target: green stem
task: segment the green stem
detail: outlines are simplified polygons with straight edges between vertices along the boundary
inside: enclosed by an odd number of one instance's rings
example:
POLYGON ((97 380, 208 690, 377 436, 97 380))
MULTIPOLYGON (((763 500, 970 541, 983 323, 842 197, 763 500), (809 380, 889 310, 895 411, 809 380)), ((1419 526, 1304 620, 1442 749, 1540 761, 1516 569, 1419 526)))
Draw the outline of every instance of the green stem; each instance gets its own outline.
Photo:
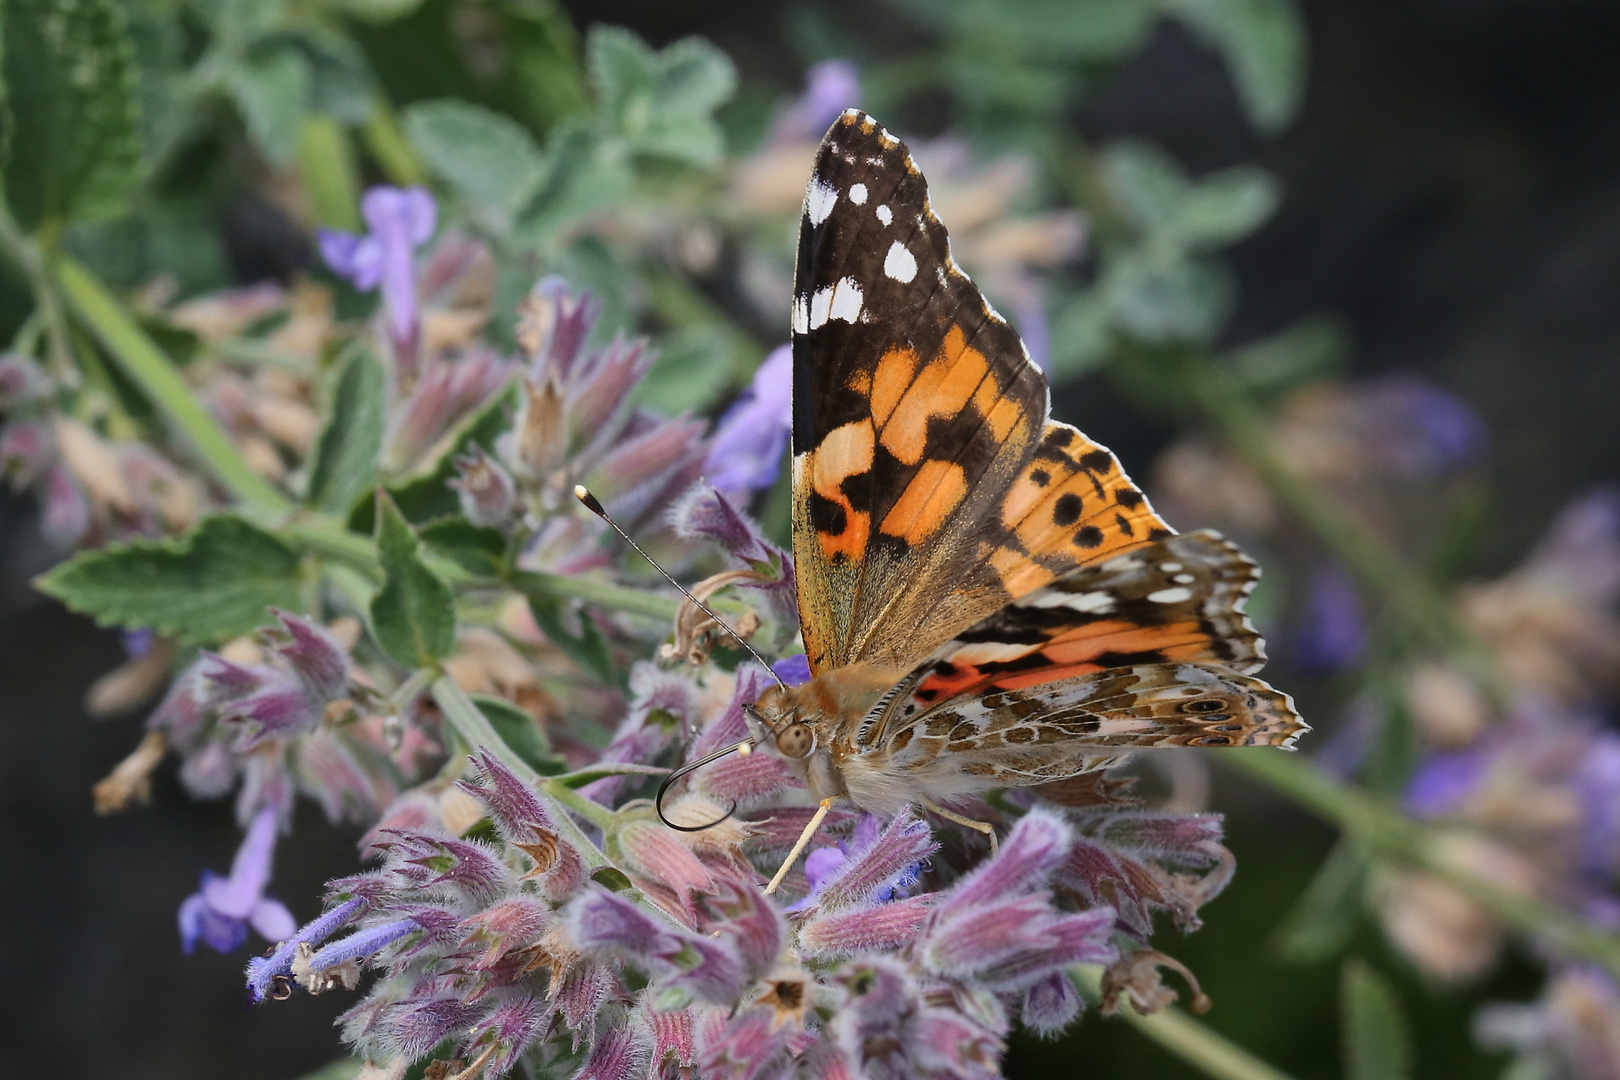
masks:
POLYGON ((601 607, 668 621, 674 619, 681 603, 677 598, 644 590, 620 586, 593 578, 566 576, 530 571, 521 571, 512 574, 509 583, 528 597, 542 599, 576 599, 601 607))
MULTIPOLYGON (((1129 1024, 1168 1051, 1217 1080, 1292 1080, 1289 1076, 1177 1009, 1167 1008, 1150 1015, 1139 1015, 1124 1001, 1117 1014, 1129 1024)), ((1094 1003, 1100 999, 1102 968, 1085 965, 1071 969, 1071 975, 1085 997, 1094 1003)))
POLYGON ((1446 834, 1411 821, 1390 805, 1334 778, 1305 758, 1260 749, 1224 751, 1221 760, 1276 790, 1333 823, 1372 856, 1416 868, 1447 882, 1501 921, 1532 938, 1543 941, 1571 955, 1585 957, 1620 977, 1620 937, 1594 926, 1557 905, 1506 888, 1455 864, 1444 841, 1446 834))
POLYGON ((540 776, 505 743, 478 707, 450 677, 441 675, 433 683, 431 694, 447 719, 469 746, 483 748, 493 755, 536 794, 556 821, 560 832, 575 847, 588 868, 593 871, 611 865, 601 851, 585 835, 540 776))
POLYGON ((250 469, 231 440, 199 402, 168 359, 95 276, 71 258, 63 255, 54 263, 55 276, 75 315, 84 323, 133 382, 137 384, 225 487, 241 501, 270 511, 289 508, 289 500, 270 483, 250 469))
POLYGON ((78 385, 79 373, 72 353, 70 332, 60 299, 53 287, 40 244, 26 237, 7 208, 0 204, 0 247, 24 274, 34 295, 36 307, 34 315, 41 320, 47 341, 49 370, 59 384, 72 387, 78 385))
POLYGON ((600 829, 607 830, 615 824, 615 814, 610 808, 586 798, 566 785, 558 784, 551 780, 546 780, 541 783, 546 792, 558 802, 568 807, 600 829))
POLYGON ((1341 506, 1321 494, 1283 459, 1269 433, 1273 425, 1247 393, 1206 358, 1194 358, 1188 365, 1186 385, 1195 402, 1219 427, 1229 443, 1300 521, 1307 525, 1370 590, 1385 596, 1402 622, 1417 636, 1451 651, 1467 644, 1469 635, 1459 626, 1448 604, 1435 587, 1395 550, 1341 506))

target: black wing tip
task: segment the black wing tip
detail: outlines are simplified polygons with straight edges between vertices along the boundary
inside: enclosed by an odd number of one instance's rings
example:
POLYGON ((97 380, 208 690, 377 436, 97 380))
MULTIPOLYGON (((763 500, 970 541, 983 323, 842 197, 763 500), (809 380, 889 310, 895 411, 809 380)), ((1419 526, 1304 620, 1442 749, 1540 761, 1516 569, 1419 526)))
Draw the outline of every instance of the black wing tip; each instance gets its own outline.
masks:
POLYGON ((847 109, 832 122, 822 141, 823 148, 830 141, 841 136, 849 136, 876 141, 884 151, 888 151, 904 145, 900 139, 892 134, 875 118, 859 108, 852 107, 847 109))

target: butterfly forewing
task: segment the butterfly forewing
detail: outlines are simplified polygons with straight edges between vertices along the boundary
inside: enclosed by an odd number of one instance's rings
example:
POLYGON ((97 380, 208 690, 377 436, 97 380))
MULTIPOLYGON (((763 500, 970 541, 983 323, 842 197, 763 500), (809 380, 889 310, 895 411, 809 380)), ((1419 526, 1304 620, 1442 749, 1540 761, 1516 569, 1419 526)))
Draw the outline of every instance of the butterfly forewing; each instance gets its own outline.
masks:
POLYGON ((1078 566, 1170 534, 1109 453, 1072 428, 1049 420, 1047 378, 1030 360, 1016 332, 993 310, 951 257, 947 233, 929 205, 926 183, 904 145, 863 114, 852 110, 835 123, 821 146, 804 204, 792 316, 794 363, 794 542, 805 645, 814 672, 859 662, 905 671, 984 616, 1078 566))

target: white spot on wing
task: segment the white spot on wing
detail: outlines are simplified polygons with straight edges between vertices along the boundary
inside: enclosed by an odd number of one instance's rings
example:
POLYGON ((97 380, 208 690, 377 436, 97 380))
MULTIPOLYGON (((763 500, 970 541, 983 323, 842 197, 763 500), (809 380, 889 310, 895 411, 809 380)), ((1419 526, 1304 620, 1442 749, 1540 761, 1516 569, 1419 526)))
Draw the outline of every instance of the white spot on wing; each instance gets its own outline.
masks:
POLYGON ((855 183, 849 190, 848 196, 851 202, 856 205, 864 205, 867 199, 868 192, 866 186, 862 183, 855 183))
POLYGON ((1175 573, 1183 570, 1183 564, 1176 562, 1164 562, 1159 568, 1165 573, 1175 573))
POLYGON ((881 204, 876 207, 875 212, 877 217, 884 226, 891 224, 893 216, 892 212, 887 205, 881 204))
POLYGON ((1182 585, 1190 585, 1196 581, 1195 575, 1187 573, 1182 573, 1174 576, 1172 580, 1174 583, 1182 585))
POLYGON ((805 212, 812 225, 819 226, 829 217, 838 198, 837 189, 823 183, 819 178, 813 178, 807 191, 805 205, 805 212))
POLYGON ((1113 610, 1115 603, 1115 598, 1109 591, 1099 590, 1076 594, 1053 590, 1055 591, 1038 593, 1030 599, 1021 601, 1019 606, 1042 608, 1065 608, 1083 613, 1094 614, 1107 613, 1113 610))
POLYGON ((808 311, 807 330, 818 329, 831 319, 837 319, 853 323, 860 317, 863 303, 863 294, 853 278, 845 277, 833 285, 818 289, 810 300, 808 311))
POLYGON ((1033 645, 990 642, 977 642, 964 646, 950 655, 952 663, 972 665, 988 662, 1004 662, 1020 658, 1038 647, 1033 645))
POLYGON ((915 278, 918 266, 914 257, 901 242, 897 241, 892 244, 887 253, 884 264, 884 274, 890 278, 903 283, 909 283, 915 278))
POLYGON ((791 308, 791 328, 794 333, 801 334, 807 333, 809 329, 809 307, 808 298, 800 296, 793 301, 791 308))
POLYGON ((828 318, 854 323, 860 317, 863 303, 863 293, 853 278, 847 277, 840 280, 834 287, 834 292, 828 318))
POLYGON ((1183 602, 1191 598, 1192 594, 1190 590, 1184 587, 1175 587, 1156 591, 1149 594, 1147 598, 1150 602, 1165 604, 1171 604, 1183 602))

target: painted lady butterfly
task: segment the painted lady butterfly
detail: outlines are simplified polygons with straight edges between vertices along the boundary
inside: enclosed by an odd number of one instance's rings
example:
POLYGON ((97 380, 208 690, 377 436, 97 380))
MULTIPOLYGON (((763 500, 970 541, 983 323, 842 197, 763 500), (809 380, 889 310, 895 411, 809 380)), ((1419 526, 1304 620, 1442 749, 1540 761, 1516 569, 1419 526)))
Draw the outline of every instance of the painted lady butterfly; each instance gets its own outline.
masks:
POLYGON ((1242 612, 1259 568, 1216 532, 1173 533, 1107 450, 1049 415, 1049 384, 1012 329, 953 261, 946 230, 929 205, 926 183, 904 145, 865 114, 851 109, 835 122, 821 146, 803 207, 793 308, 793 529, 803 636, 813 678, 798 687, 771 687, 749 711, 756 744, 786 756, 822 805, 839 796, 878 814, 919 803, 958 821, 935 802, 996 787, 1042 785, 1106 766, 1132 747, 1291 745, 1306 728, 1286 695, 1250 676, 1264 665, 1263 643, 1242 612))

